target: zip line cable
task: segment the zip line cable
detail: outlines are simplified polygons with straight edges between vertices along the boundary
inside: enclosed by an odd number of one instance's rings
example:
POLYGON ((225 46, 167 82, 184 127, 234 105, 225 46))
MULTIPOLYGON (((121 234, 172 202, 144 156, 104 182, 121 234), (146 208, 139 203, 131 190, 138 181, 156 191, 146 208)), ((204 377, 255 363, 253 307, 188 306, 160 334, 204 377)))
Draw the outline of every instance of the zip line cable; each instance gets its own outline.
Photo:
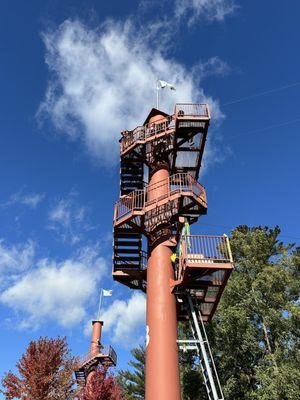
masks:
POLYGON ((277 88, 271 89, 263 92, 259 92, 259 93, 243 97, 239 99, 234 100, 221 104, 221 106, 226 106, 239 103, 244 101, 252 99, 263 96, 274 93, 294 87, 300 85, 300 82, 294 82, 294 83, 277 88))
MULTIPOLYGON (((232 230, 236 228, 228 226, 222 225, 213 224, 205 223, 201 222, 202 225, 210 226, 214 227, 227 229, 232 230)), ((284 237, 282 238, 286 238, 300 240, 300 237, 298 237, 286 235, 279 234, 279 236, 284 237)))
POLYGON ((272 125, 262 128, 260 128, 246 132, 228 137, 226 135, 226 140, 229 139, 233 139, 244 136, 254 135, 258 133, 270 130, 276 128, 281 127, 299 122, 300 122, 300 118, 291 120, 281 123, 272 125))
MULTIPOLYGON (((294 82, 294 83, 262 92, 255 94, 247 96, 231 101, 221 104, 221 106, 225 106, 232 105, 238 103, 256 98, 288 89, 300 85, 300 82, 294 82)), ((226 137, 226 139, 232 139, 244 136, 253 135, 258 133, 263 132, 276 128, 281 127, 300 122, 300 118, 280 123, 271 125, 263 128, 260 128, 232 136, 226 137)), ((234 229, 233 227, 221 225, 202 223, 203 225, 215 227, 228 229, 230 230, 234 229)), ((279 237, 291 239, 300 240, 300 237, 297 237, 288 235, 284 235, 280 234, 279 237)))
MULTIPOLYGON (((298 86, 300 85, 300 81, 298 81, 293 83, 276 88, 261 92, 251 95, 243 97, 239 99, 233 100, 225 103, 221 103, 221 107, 227 106, 253 99, 259 97, 274 93, 294 87, 298 86)), ((300 119, 294 119, 281 123, 275 124, 261 128, 260 128, 239 134, 227 137, 226 136, 226 140, 229 139, 234 139, 238 137, 240 137, 257 134, 258 133, 267 131, 276 128, 281 127, 299 122, 300 122, 300 119)))

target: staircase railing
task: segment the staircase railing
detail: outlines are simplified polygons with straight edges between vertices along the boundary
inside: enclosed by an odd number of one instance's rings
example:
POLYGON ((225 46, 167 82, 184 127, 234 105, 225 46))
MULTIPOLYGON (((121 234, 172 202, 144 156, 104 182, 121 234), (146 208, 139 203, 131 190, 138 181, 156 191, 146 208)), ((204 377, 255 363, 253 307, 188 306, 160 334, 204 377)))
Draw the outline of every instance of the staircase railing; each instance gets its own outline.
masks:
POLYGON ((206 206, 206 192, 203 186, 189 174, 185 173, 177 173, 152 185, 147 185, 144 190, 136 190, 120 198, 115 205, 115 220, 117 221, 134 211, 139 211, 146 207, 158 202, 168 197, 178 193, 184 194, 189 192, 201 200, 204 206, 206 206), (160 190, 164 193, 160 196, 156 196, 152 193, 156 193, 160 190))
POLYGON ((111 346, 107 345, 98 345, 100 346, 95 346, 94 350, 86 353, 80 357, 80 362, 82 366, 92 359, 101 355, 110 357, 115 365, 116 365, 117 359, 117 355, 115 351, 111 346))
POLYGON ((152 123, 148 123, 143 126, 139 126, 134 129, 130 131, 126 131, 122 133, 123 135, 121 139, 121 153, 127 150, 130 146, 139 141, 144 141, 145 139, 154 137, 159 134, 170 129, 170 124, 172 120, 172 116, 168 117, 164 117, 152 123))
POLYGON ((177 118, 202 118, 209 119, 210 117, 209 109, 207 104, 187 103, 177 103, 174 110, 174 114, 170 116, 162 118, 154 122, 145 124, 144 126, 139 126, 132 130, 128 131, 123 131, 121 141, 121 153, 127 150, 131 146, 135 143, 139 141, 143 141, 149 138, 153 138, 157 135, 170 129, 174 129, 175 127, 174 119, 177 118))

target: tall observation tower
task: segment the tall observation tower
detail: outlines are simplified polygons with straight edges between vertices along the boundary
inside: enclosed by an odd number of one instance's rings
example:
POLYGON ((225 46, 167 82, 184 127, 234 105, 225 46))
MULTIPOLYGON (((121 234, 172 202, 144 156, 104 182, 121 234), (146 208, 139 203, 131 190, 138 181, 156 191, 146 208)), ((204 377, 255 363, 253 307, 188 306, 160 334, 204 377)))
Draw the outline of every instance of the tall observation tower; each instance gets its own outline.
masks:
POLYGON ((130 131, 122 131, 120 142, 120 197, 115 206, 114 217, 113 279, 133 289, 143 290, 147 295, 146 330, 146 400, 180 400, 178 353, 179 348, 197 350, 199 355, 199 367, 202 371, 209 399, 215 400, 223 398, 204 328, 204 323, 209 322, 213 315, 233 266, 229 243, 226 235, 218 236, 190 235, 190 225, 208 212, 205 188, 197 181, 206 140, 210 119, 209 110, 207 104, 176 104, 173 115, 169 115, 157 109, 153 108, 142 125, 130 131), (192 339, 183 341, 177 340, 177 321, 185 321, 191 325, 192 339))

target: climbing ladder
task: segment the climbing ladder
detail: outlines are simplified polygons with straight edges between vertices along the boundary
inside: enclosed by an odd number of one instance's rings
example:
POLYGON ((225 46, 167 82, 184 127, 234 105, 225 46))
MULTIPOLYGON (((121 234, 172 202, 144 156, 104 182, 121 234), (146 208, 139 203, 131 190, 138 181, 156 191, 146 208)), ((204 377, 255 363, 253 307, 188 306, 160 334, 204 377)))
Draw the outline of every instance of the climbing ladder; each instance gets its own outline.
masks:
POLYGON ((205 328, 200 311, 196 307, 190 294, 187 294, 186 298, 187 302, 186 306, 187 306, 190 316, 190 324, 193 338, 188 340, 178 340, 179 348, 185 351, 188 350, 196 350, 199 359, 199 363, 203 377, 209 400, 224 400, 224 397, 215 365, 212 354, 205 328))

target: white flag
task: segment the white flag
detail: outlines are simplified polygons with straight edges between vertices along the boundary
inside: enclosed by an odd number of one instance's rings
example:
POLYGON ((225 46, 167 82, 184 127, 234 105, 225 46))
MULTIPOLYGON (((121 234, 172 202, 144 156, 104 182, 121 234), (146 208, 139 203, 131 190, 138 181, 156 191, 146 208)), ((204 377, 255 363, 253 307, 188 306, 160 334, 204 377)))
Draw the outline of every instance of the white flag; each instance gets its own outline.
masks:
POLYGON ((112 296, 112 290, 104 290, 103 288, 103 295, 104 297, 108 297, 112 296))
POLYGON ((173 85, 167 82, 162 80, 158 80, 158 84, 160 85, 160 88, 164 88, 167 87, 172 90, 176 90, 176 87, 173 85))

